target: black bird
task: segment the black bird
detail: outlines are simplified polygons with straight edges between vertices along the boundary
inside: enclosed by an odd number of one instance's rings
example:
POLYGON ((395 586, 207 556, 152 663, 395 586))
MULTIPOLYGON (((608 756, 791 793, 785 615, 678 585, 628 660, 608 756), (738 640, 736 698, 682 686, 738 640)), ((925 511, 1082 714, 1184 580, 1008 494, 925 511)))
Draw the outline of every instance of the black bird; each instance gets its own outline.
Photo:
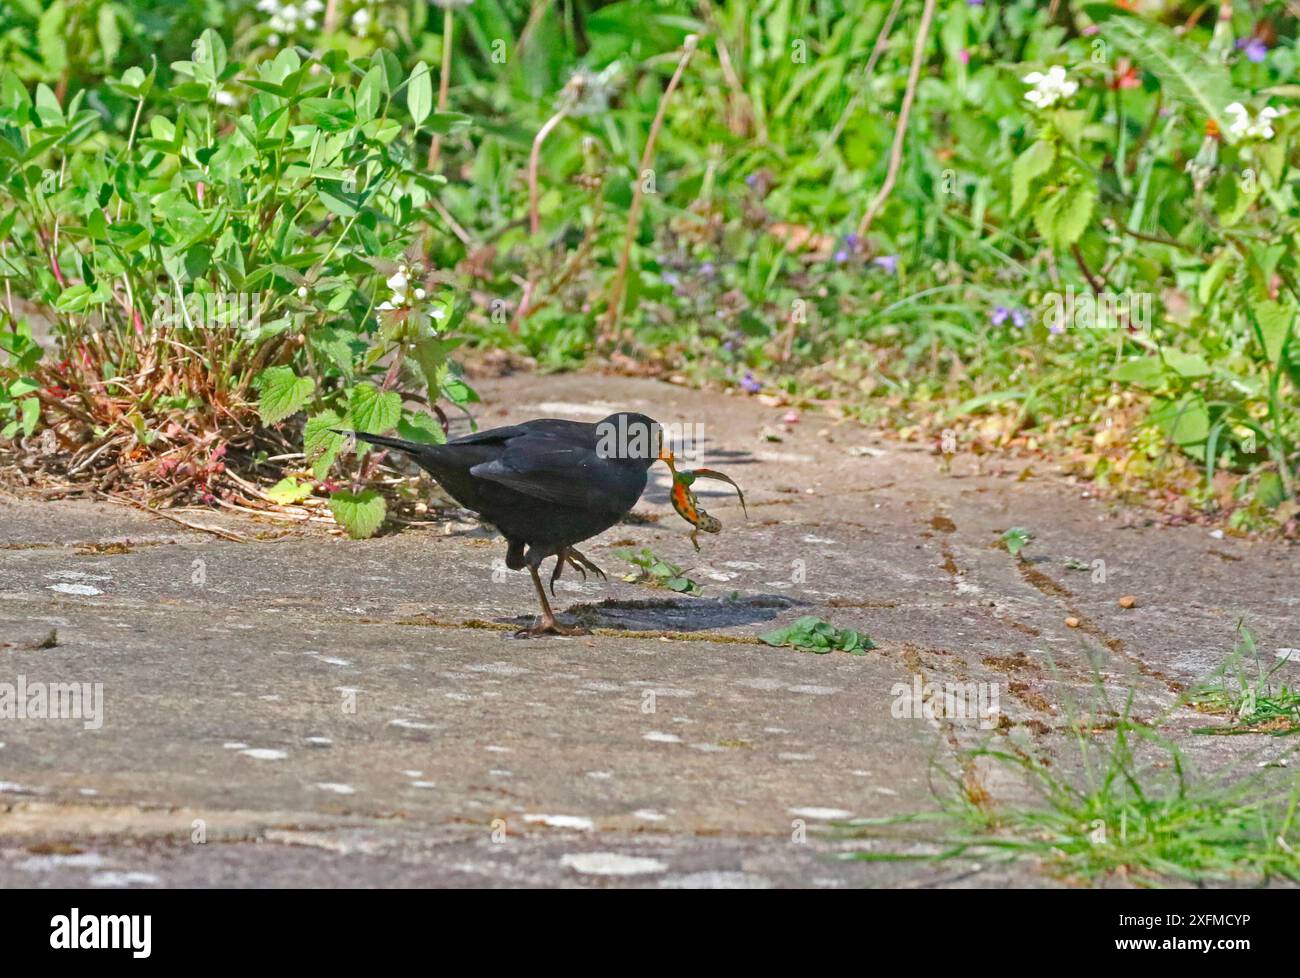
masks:
POLYGON ((593 423, 544 418, 461 436, 441 445, 422 444, 385 436, 352 432, 358 439, 405 453, 431 474, 454 500, 496 527, 507 539, 506 567, 517 570, 528 567, 541 604, 542 620, 517 635, 584 634, 585 629, 560 626, 549 604, 537 569, 545 558, 556 556, 556 564, 550 580, 551 591, 566 561, 585 575, 588 568, 604 577, 604 572, 573 547, 617 523, 635 505, 646 487, 648 467, 664 456, 661 425, 645 415, 623 412, 593 423))

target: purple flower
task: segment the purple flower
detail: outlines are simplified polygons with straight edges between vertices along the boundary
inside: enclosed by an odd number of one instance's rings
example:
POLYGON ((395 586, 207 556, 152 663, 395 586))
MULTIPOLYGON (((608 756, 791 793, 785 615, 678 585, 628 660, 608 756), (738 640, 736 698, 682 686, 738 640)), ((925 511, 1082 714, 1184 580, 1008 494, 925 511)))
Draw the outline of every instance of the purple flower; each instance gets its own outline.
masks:
POLYGON ((699 266, 699 273, 705 277, 712 277, 716 271, 713 263, 707 261, 699 266))
POLYGON ((872 264, 885 270, 887 274, 896 274, 899 260, 898 255, 888 255, 886 256, 878 256, 872 260, 872 264))
POLYGON ((969 65, 970 59, 970 52, 964 48, 959 51, 958 56, 960 62, 964 65, 969 65))
POLYGON ((1065 332, 1065 324, 1058 318, 1052 324, 1049 328, 1050 333, 1059 335, 1065 332))
POLYGON ((842 248, 834 253, 833 260, 837 263, 844 263, 848 261, 850 257, 850 252, 846 249, 842 248))
POLYGON ((735 344, 734 340, 728 339, 722 345, 722 349, 728 352, 734 352, 735 344))
POLYGON ((664 283, 672 287, 676 287, 679 283, 679 278, 673 271, 663 271, 661 278, 664 283))
POLYGON ((860 240, 859 237, 856 233, 849 233, 844 240, 847 247, 851 249, 857 249, 860 240))
POLYGON ((1236 42, 1236 47, 1240 50, 1244 50, 1247 59, 1256 64, 1261 63, 1265 60, 1268 54, 1268 47, 1261 39, 1253 37, 1240 39, 1236 42))
POLYGON ((744 180, 745 184, 750 188, 754 188, 757 182, 757 174, 748 174, 744 180))
POLYGON ((1008 319, 1011 314, 1011 310, 1005 306, 999 306, 990 314, 990 320, 993 326, 1000 326, 1008 319))
POLYGON ((740 386, 748 393, 752 394, 757 393, 761 390, 761 383, 754 376, 752 371, 747 370, 740 382, 740 386))
POLYGON ((1012 322, 1015 327, 1019 329, 1023 329, 1028 325, 1029 319, 1028 314, 1024 309, 1017 308, 1011 311, 1012 322))

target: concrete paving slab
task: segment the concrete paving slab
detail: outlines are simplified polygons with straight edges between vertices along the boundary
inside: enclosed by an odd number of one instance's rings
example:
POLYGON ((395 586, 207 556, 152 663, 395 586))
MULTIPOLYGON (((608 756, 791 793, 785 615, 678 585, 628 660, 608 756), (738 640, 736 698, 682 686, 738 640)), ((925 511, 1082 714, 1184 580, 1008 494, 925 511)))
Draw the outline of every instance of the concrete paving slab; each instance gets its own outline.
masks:
MULTIPOLYGON (((781 431, 784 412, 745 398, 620 377, 526 375, 482 383, 481 426, 546 415, 592 420, 617 407, 704 429, 704 463, 730 472, 745 489, 749 519, 725 485, 701 484, 701 500, 726 526, 694 551, 660 474, 632 517, 582 548, 611 578, 562 577, 556 607, 596 633, 573 639, 513 640, 535 611, 527 576, 504 570, 504 546, 461 514, 443 513, 368 541, 349 541, 318 525, 281 526, 198 511, 181 515, 262 539, 238 544, 114 504, 0 499, 0 682, 103 684, 100 720, 0 719, 0 885, 966 886, 1056 884, 1029 864, 1002 869, 847 861, 838 856, 880 843, 832 837, 824 828, 838 818, 888 816, 935 808, 931 774, 967 747, 1010 735, 1069 764, 1071 702, 1087 703, 1097 675, 1115 695, 1135 686, 1135 713, 1153 718, 1173 709, 1178 693, 1222 663, 1241 618, 1267 654, 1300 646, 1295 548, 1158 525, 1089 497, 1085 488, 1050 473, 1019 481, 1022 464, 959 457, 946 473, 933 455, 810 411, 781 431), (981 683, 1000 691, 998 730, 970 721, 897 718, 898 688, 918 682, 981 683), (879 647, 866 656, 814 655, 763 645, 756 636, 807 614, 868 632, 879 647), (617 549, 646 547, 683 566, 704 592, 694 599, 624 581, 617 549), (1021 562, 996 541, 1013 524, 1034 533, 1021 562)), ((1214 773, 1256 772, 1259 755, 1287 748, 1252 737, 1187 739, 1189 758, 1214 773)), ((1205 725, 1205 716, 1174 709, 1174 725, 1205 725)), ((1014 799, 1023 786, 989 780, 993 794, 1014 799)))

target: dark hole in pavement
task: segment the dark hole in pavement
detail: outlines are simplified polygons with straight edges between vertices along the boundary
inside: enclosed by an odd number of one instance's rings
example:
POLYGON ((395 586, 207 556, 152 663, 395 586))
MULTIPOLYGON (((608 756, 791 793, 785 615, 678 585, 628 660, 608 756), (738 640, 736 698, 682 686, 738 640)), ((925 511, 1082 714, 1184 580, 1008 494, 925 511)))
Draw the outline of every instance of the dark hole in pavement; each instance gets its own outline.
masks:
MULTIPOLYGON (((735 601, 679 598, 619 600, 615 599, 575 605, 556 613, 564 620, 576 620, 588 626, 638 631, 661 631, 702 632, 774 620, 786 609, 808 605, 807 601, 776 594, 754 594, 735 601)), ((509 624, 531 624, 532 616, 518 616, 500 620, 509 624)))

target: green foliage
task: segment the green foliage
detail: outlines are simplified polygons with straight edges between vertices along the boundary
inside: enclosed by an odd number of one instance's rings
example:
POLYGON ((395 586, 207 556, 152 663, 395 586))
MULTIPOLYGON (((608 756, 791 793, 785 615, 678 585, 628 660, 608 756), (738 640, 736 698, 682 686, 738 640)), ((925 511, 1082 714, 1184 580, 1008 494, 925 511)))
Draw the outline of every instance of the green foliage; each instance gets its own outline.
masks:
POLYGON ((386 504, 384 498, 376 490, 368 489, 358 492, 344 490, 336 492, 331 495, 329 504, 331 512, 337 521, 353 539, 362 539, 372 536, 382 524, 386 513, 386 504))
MULTIPOLYGON (((208 29, 194 42, 190 57, 169 65, 170 85, 157 85, 158 68, 133 66, 63 100, 42 81, 30 92, 14 69, 0 68, 0 196, 6 294, 23 296, 48 322, 55 350, 48 356, 32 341, 32 322, 9 302, 0 311, 0 427, 6 437, 31 436, 40 425, 90 428, 87 439, 123 430, 122 450, 147 445, 156 460, 139 478, 165 480, 189 471, 201 493, 217 488, 221 470, 180 465, 177 456, 209 452, 211 439, 250 452, 259 438, 253 419, 269 430, 285 424, 292 438, 302 412, 311 412, 304 445, 317 480, 326 480, 342 446, 330 426, 419 432, 426 441, 442 437, 442 425, 423 408, 406 406, 403 391, 422 390, 430 406, 443 396, 459 407, 475 397, 451 361, 454 293, 407 260, 438 182, 422 171, 415 127, 421 122, 449 132, 457 120, 431 114, 428 73, 411 80, 384 54, 350 59, 338 50, 308 58, 289 48, 246 66, 233 59, 221 34, 208 29), (413 102, 414 115, 404 120, 403 100, 413 102), (43 388, 51 393, 43 406, 33 394, 43 388)), ((339 507, 352 534, 377 527, 372 504, 358 508, 352 499, 339 507)))
POLYGON ((272 367, 265 370, 254 378, 253 385, 259 392, 259 415, 265 424, 274 424, 301 410, 311 397, 315 389, 314 379, 297 377, 291 367, 272 367))
POLYGON ((1209 734, 1267 733, 1278 736, 1300 733, 1300 690, 1289 687, 1278 674, 1288 662, 1285 658, 1277 658, 1272 664, 1264 661, 1249 630, 1239 625, 1237 642, 1232 652, 1214 674, 1201 682, 1186 696, 1188 702, 1207 712, 1228 714, 1233 720, 1232 725, 1197 729, 1196 733, 1209 734))
POLYGON ((624 580, 633 583, 640 583, 663 588, 686 595, 699 595, 703 591, 698 583, 686 576, 683 568, 656 556, 649 547, 638 550, 624 548, 615 550, 615 556, 638 568, 637 572, 625 576, 624 580))
POLYGON ((1224 125, 1224 110, 1228 104, 1240 100, 1240 95, 1233 87, 1229 71, 1221 61, 1181 39, 1170 29, 1110 4, 1090 3, 1083 7, 1084 13, 1097 24, 1102 37, 1157 78, 1166 97, 1189 105, 1203 117, 1224 125))
POLYGON ((868 635, 852 629, 838 629, 833 625, 815 616, 803 616, 786 628, 774 630, 761 635, 760 639, 768 645, 779 647, 788 646, 799 650, 822 654, 834 651, 842 651, 857 655, 863 655, 876 647, 868 635))
POLYGON ((942 772, 949 790, 942 798, 943 812, 854 821, 853 834, 876 839, 871 851, 855 854, 855 858, 877 861, 931 860, 942 861, 977 860, 984 866, 1030 860, 1064 879, 1097 883, 1113 879, 1144 886, 1165 886, 1177 883, 1259 884, 1282 879, 1300 882, 1300 863, 1294 852, 1294 817, 1300 794, 1294 782, 1278 784, 1263 771, 1222 786, 1188 778, 1182 752, 1159 732, 1131 719, 1128 703, 1113 727, 1109 744, 1092 744, 1082 732, 1077 741, 1080 758, 1073 763, 1086 773, 1086 784, 1076 787, 1058 773, 1059 764, 1021 749, 983 747, 962 752, 966 773, 942 772), (1037 803, 995 807, 971 780, 970 767, 979 761, 1030 787, 1038 796, 1037 803), (914 839, 903 838, 909 852, 900 852, 884 840, 905 826, 926 823, 933 853, 918 853, 914 839), (1158 763, 1139 762, 1139 747, 1158 756, 1158 763))
POLYGON ((1014 527, 1007 530, 1002 534, 1001 541, 1006 550, 1014 557, 1018 557, 1025 546, 1030 542, 1031 534, 1026 528, 1014 527))

